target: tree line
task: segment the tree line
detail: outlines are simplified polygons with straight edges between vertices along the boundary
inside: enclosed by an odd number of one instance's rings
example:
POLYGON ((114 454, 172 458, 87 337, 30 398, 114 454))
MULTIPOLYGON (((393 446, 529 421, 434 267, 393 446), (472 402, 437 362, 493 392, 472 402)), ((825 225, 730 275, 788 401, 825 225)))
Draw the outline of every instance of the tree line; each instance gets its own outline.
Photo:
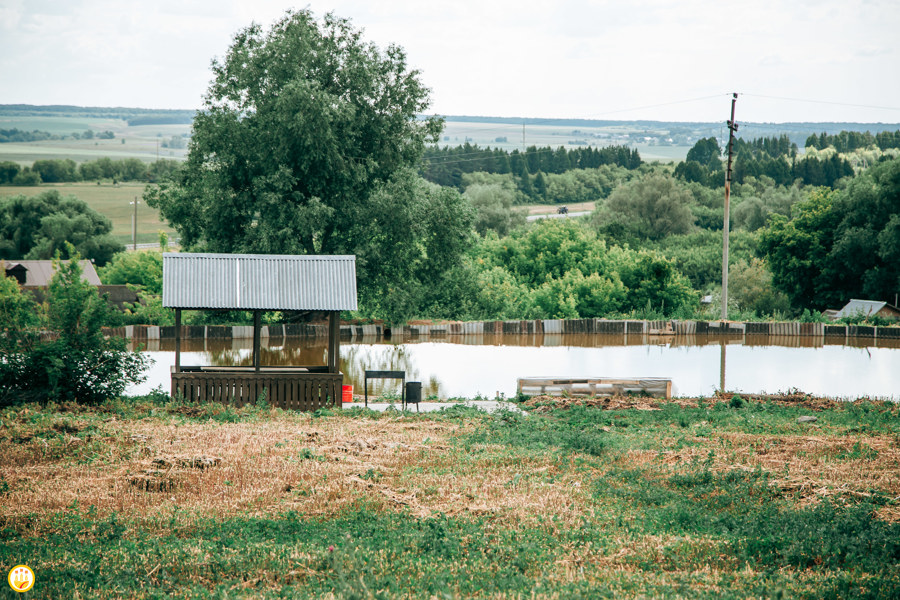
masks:
MULTIPOLYGON (((854 175, 854 168, 850 161, 835 151, 828 156, 809 155, 799 156, 796 145, 791 143, 787 136, 759 138, 748 142, 740 139, 735 141, 732 181, 741 184, 748 178, 769 177, 779 185, 791 185, 795 180, 804 185, 834 187, 840 179, 854 175)), ((724 184, 725 174, 722 159, 722 149, 714 137, 701 139, 689 150, 686 160, 676 166, 675 175, 687 182, 696 182, 711 188, 718 188, 724 184)))
POLYGON ((53 134, 47 131, 37 130, 27 131, 14 128, 12 129, 0 129, 0 143, 20 143, 51 140, 61 140, 70 137, 77 139, 115 139, 115 133, 111 131, 107 130, 96 133, 89 129, 83 132, 74 132, 70 134, 53 134))
POLYGON ((810 135, 807 139, 805 144, 806 148, 814 148, 821 150, 831 147, 842 154, 874 146, 882 150, 900 148, 900 130, 894 132, 888 131, 883 131, 874 135, 869 132, 847 131, 842 131, 831 136, 825 132, 810 135))
POLYGON ((773 273, 775 285, 789 295, 793 306, 819 309, 840 306, 852 297, 856 297, 894 302, 895 295, 900 293, 900 157, 874 165, 850 181, 846 187, 840 190, 816 189, 805 199, 797 204, 790 216, 774 215, 761 232, 759 252, 766 257, 773 273))
POLYGON ((58 183, 107 180, 118 181, 133 181, 156 182, 170 175, 179 168, 179 162, 171 159, 162 159, 148 163, 136 158, 114 159, 106 157, 84 162, 79 164, 70 159, 47 159, 37 160, 29 167, 10 161, 0 161, 0 184, 25 185, 31 186, 43 183, 58 183))
POLYGON ((557 148, 528 146, 523 153, 517 149, 510 152, 499 148, 481 147, 467 143, 456 147, 445 147, 431 146, 425 149, 421 174, 427 180, 442 186, 463 188, 463 174, 479 172, 494 174, 511 174, 522 179, 525 175, 550 174, 559 174, 578 169, 593 169, 605 165, 615 165, 630 169, 637 169, 642 163, 638 150, 622 146, 566 148, 562 146, 557 148))

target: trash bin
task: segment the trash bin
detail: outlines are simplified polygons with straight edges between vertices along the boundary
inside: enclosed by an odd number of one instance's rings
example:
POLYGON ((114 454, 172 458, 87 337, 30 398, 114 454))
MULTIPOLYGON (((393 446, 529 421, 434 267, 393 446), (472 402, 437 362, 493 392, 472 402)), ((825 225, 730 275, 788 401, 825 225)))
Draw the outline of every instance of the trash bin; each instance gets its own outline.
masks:
POLYGON ((406 382, 405 393, 405 400, 407 404, 415 403, 417 407, 417 412, 419 409, 419 405, 422 395, 422 386, 421 382, 409 381, 411 382, 406 382))
POLYGON ((349 403, 353 402, 353 385, 342 385, 342 403, 349 403))

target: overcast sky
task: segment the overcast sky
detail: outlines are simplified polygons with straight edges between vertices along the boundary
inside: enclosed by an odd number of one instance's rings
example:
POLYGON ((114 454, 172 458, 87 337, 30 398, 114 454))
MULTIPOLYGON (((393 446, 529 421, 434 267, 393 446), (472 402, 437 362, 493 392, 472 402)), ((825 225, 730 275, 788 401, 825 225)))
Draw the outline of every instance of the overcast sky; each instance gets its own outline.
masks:
POLYGON ((254 21, 267 26, 288 9, 309 7, 318 15, 332 11, 365 30, 365 38, 383 47, 393 42, 407 49, 409 61, 432 91, 432 112, 448 115, 720 121, 728 117, 731 92, 739 92, 737 122, 836 121, 900 123, 900 0, 756 0, 740 3, 715 0, 539 0, 335 0, 297 4, 280 0, 0 0, 0 104, 59 104, 199 109, 210 78, 210 60, 224 55, 234 34, 254 21))

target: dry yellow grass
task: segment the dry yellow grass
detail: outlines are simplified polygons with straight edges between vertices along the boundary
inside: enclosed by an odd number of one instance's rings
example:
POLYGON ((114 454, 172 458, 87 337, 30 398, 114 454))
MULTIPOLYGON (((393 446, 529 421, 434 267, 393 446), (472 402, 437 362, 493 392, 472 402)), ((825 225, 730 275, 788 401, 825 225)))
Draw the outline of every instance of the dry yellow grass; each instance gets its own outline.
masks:
MULTIPOLYGON (((489 515, 501 521, 531 521, 551 507, 573 522, 587 510, 588 496, 580 477, 554 463, 552 457, 528 459, 507 455, 502 447, 457 448, 449 440, 462 432, 465 426, 438 421, 397 419, 317 419, 280 412, 260 422, 222 424, 213 422, 175 424, 157 419, 105 422, 97 435, 103 451, 89 463, 80 464, 66 456, 66 447, 87 443, 72 435, 50 453, 43 438, 20 441, 8 440, 0 444, 0 475, 12 489, 0 509, 0 518, 5 521, 50 514, 72 506, 95 507, 98 512, 149 517, 170 515, 177 508, 194 514, 219 517, 273 514, 291 510, 303 515, 330 516, 361 502, 385 510, 406 510, 420 518, 439 513, 451 515, 489 515), (204 457, 214 464, 200 463, 204 457)), ((77 419, 66 427, 78 428, 77 419)))
MULTIPOLYGON (((655 504, 642 513, 640 491, 670 488, 673 475, 760 469, 769 474, 768 481, 802 506, 829 497, 840 499, 900 493, 900 450, 893 435, 843 435, 812 427, 770 435, 750 434, 726 427, 711 431, 706 421, 673 427, 659 425, 664 406, 647 399, 611 399, 596 408, 633 409, 631 423, 610 422, 610 427, 582 425, 589 435, 602 428, 600 454, 529 449, 514 437, 495 444, 508 426, 549 432, 561 415, 531 416, 539 423, 490 422, 475 418, 437 418, 433 415, 321 416, 247 408, 233 413, 238 422, 201 421, 199 407, 170 404, 135 409, 143 417, 126 419, 114 410, 70 408, 42 413, 25 407, 0 413, 0 480, 8 484, 0 506, 0 526, 15 530, 17 539, 40 543, 42 533, 66 529, 90 540, 93 521, 109 522, 110 514, 155 543, 171 545, 172 526, 186 540, 178 555, 193 566, 188 571, 191 582, 213 582, 206 568, 209 550, 190 533, 210 526, 208 518, 227 529, 229 519, 294 520, 286 514, 315 518, 316 527, 358 513, 401 513, 402 523, 439 516, 422 529, 454 519, 516 545, 521 538, 523 554, 535 553, 521 568, 535 598, 566 597, 554 592, 575 584, 629 598, 652 589, 689 590, 712 596, 724 592, 723 581, 749 591, 759 579, 774 577, 764 564, 751 568, 735 548, 740 541, 705 530, 642 526, 654 517, 655 504), (74 526, 59 516, 77 507, 74 526)), ((270 566, 254 567, 247 577, 233 579, 232 590, 240 594, 276 593, 287 585, 313 585, 323 577, 325 549, 311 550, 288 541, 289 564, 285 565, 277 543, 270 566)), ((829 570, 781 568, 779 578, 800 589, 828 586, 829 570)), ((389 569, 393 558, 356 540, 344 552, 363 552, 369 565, 389 569)), ((161 560, 139 562, 139 575, 155 583, 161 560)), ((470 530, 459 537, 455 560, 465 562, 473 535, 470 530)), ((898 521, 890 505, 879 513, 884 520, 898 521)), ((496 564, 490 558, 481 566, 489 579, 496 564)), ((444 571, 451 580, 458 573, 451 564, 444 571)), ((522 597, 512 592, 481 597, 522 597)), ((864 584, 871 575, 863 573, 856 579, 864 584)), ((424 568, 414 560, 405 569, 424 568)))

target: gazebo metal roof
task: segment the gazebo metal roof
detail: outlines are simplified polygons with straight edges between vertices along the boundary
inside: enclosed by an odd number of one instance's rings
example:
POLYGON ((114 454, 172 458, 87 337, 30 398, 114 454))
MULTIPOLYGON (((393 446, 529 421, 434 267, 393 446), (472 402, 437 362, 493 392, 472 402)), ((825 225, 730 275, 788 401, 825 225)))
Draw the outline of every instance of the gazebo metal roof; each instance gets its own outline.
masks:
POLYGON ((185 309, 268 310, 301 310, 336 311, 357 309, 357 296, 355 256, 344 256, 178 253, 164 253, 163 258, 163 307, 185 309))

